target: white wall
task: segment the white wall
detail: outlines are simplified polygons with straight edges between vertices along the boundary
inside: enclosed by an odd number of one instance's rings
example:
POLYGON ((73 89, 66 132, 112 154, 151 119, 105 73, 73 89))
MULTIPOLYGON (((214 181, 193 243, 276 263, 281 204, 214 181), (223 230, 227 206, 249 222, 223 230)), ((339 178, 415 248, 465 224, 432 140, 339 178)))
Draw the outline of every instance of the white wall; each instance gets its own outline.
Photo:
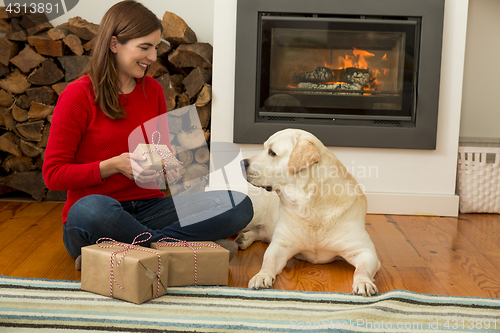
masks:
POLYGON ((472 137, 500 139, 500 104, 498 97, 500 86, 499 82, 500 74, 500 38, 497 34, 500 30, 500 0, 470 0, 465 58, 464 89, 462 104, 462 116, 460 130, 460 137, 472 137))
MULTIPOLYGON (((463 74, 468 0, 446 1, 443 46, 437 146, 436 150, 373 149, 336 147, 331 149, 365 187, 369 198, 369 213, 458 215, 458 198, 455 194, 457 155, 463 74), (371 168, 372 173, 362 173, 371 168)), ((214 49, 212 141, 232 142, 233 132, 235 41, 236 4, 234 0, 216 0, 214 12, 214 49)), ((257 145, 240 145, 245 156, 251 156, 262 148, 257 145)))
MULTIPOLYGON (((214 0, 140 0, 140 2, 156 14, 159 19, 162 19, 165 11, 172 12, 183 18, 197 35, 198 41, 212 43, 213 41, 213 16, 214 0)), ((72 17, 79 16, 92 23, 99 24, 106 11, 114 4, 121 1, 117 0, 79 0, 79 3, 70 11, 64 15, 51 21, 54 26, 66 22, 72 17)))

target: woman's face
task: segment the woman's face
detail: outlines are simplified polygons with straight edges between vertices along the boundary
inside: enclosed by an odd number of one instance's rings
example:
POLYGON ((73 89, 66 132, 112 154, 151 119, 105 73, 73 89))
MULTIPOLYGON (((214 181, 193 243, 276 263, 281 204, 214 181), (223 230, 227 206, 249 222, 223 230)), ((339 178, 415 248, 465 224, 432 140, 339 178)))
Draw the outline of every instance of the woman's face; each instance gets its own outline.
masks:
POLYGON ((133 39, 130 40, 124 44, 120 44, 114 36, 110 47, 111 51, 116 54, 118 73, 122 87, 127 85, 132 78, 140 78, 144 77, 147 67, 157 60, 157 49, 161 42, 161 31, 158 30, 146 36, 133 39))

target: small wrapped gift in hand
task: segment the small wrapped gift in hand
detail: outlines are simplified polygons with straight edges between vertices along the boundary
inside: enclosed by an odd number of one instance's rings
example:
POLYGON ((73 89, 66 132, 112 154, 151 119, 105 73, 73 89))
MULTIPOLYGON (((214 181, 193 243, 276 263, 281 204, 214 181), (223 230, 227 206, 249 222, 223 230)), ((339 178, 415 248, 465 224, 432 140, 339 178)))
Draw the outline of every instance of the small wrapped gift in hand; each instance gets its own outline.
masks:
MULTIPOLYGON (((155 134, 158 133, 159 138, 159 132, 154 132, 152 137, 153 141, 153 144, 139 144, 133 153, 142 155, 146 156, 146 160, 135 160, 143 169, 148 170, 154 170, 158 172, 163 171, 175 169, 179 167, 183 163, 176 159, 170 150, 167 145, 161 145, 155 142, 154 139, 155 134)), ((160 141, 158 137, 158 142, 160 141)))

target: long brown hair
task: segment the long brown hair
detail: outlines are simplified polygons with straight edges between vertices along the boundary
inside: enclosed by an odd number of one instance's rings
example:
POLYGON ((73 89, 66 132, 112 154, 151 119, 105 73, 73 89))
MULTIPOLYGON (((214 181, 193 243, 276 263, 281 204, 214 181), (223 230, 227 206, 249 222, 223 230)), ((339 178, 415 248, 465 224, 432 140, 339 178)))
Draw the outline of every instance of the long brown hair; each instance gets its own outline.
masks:
POLYGON ((88 74, 92 82, 95 95, 95 103, 99 105, 102 111, 111 119, 120 119, 125 117, 126 113, 120 102, 119 96, 120 90, 118 85, 119 81, 118 77, 116 56, 110 49, 110 43, 113 36, 115 36, 120 44, 124 44, 132 39, 146 36, 158 30, 163 31, 161 22, 156 15, 142 4, 134 0, 127 0, 116 3, 105 14, 99 27, 92 53, 92 58, 83 74, 88 74))

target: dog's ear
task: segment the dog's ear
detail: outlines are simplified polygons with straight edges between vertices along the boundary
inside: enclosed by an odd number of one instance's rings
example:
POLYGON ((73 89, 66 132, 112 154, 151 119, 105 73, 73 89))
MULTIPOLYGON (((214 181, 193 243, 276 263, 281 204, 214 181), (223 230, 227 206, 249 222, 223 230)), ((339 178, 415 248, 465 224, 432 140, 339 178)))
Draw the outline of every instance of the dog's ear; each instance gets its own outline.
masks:
POLYGON ((309 167, 313 164, 319 162, 320 157, 318 148, 315 143, 303 138, 299 138, 290 156, 287 167, 289 173, 294 174, 300 171, 309 167))

